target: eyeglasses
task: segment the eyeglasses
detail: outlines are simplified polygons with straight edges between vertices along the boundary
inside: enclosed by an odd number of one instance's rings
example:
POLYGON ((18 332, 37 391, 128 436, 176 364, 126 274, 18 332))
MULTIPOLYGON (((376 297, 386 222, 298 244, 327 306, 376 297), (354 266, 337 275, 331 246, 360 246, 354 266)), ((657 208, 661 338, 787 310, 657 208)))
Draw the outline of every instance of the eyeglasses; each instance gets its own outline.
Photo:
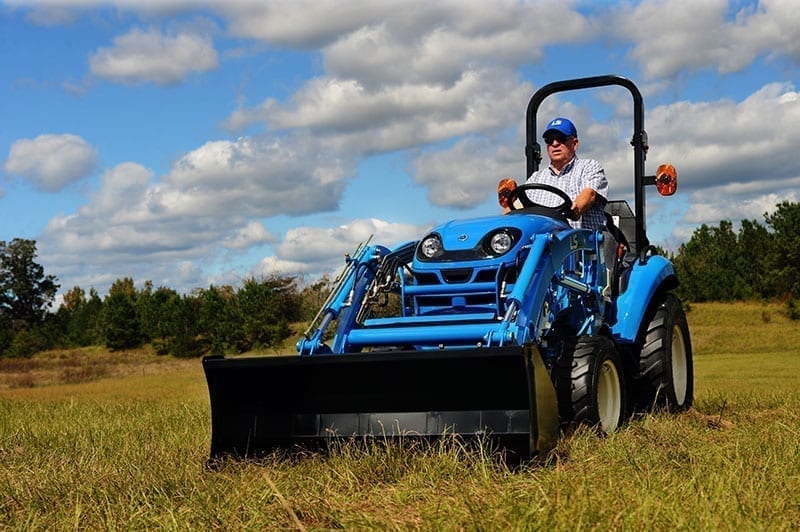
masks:
POLYGON ((572 138, 560 133, 555 133, 544 136, 544 140, 547 146, 551 145, 554 141, 558 141, 559 144, 565 144, 568 139, 572 138))

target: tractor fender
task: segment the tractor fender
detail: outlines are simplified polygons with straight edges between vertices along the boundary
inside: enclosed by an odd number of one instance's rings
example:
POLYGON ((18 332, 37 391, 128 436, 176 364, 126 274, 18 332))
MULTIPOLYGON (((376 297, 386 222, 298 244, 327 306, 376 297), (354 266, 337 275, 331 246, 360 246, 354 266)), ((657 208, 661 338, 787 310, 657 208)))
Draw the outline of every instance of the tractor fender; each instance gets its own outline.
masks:
POLYGON ((643 319, 655 295, 660 291, 672 289, 677 285, 677 277, 673 264, 663 256, 655 255, 650 257, 645 261, 636 260, 631 269, 627 287, 623 293, 618 296, 614 310, 615 314, 609 321, 613 337, 619 342, 626 343, 631 343, 635 342, 643 319))

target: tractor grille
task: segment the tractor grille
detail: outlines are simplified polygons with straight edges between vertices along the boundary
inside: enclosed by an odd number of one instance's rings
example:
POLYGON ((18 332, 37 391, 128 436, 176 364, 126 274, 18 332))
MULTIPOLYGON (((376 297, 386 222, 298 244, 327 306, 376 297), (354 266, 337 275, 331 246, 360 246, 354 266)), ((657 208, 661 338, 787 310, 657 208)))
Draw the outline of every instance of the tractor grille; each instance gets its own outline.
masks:
POLYGON ((415 273, 414 275, 418 285, 435 285, 440 284, 439 280, 436 274, 432 273, 415 273))
POLYGON ((484 307, 496 305, 496 294, 483 294, 457 297, 445 296, 420 296, 415 299, 420 307, 439 307, 443 308, 464 307, 472 307, 479 306, 484 307))
POLYGON ((497 274, 498 270, 496 268, 482 269, 476 271, 472 268, 462 268, 458 269, 440 270, 441 279, 436 273, 428 272, 415 272, 414 275, 417 285, 437 285, 445 283, 451 283, 455 284, 471 282, 494 282, 497 278, 497 274))
POLYGON ((477 272, 475 279, 476 282, 491 282, 497 279, 497 269, 485 269, 477 272))
POLYGON ((441 274, 444 279, 447 283, 465 283, 470 281, 474 269, 468 268, 462 269, 442 270, 441 274))
POLYGON ((498 267, 488 268, 461 268, 443 269, 436 272, 414 272, 417 290, 409 287, 416 311, 424 314, 431 313, 439 313, 488 311, 496 313, 499 302, 498 289, 498 267))

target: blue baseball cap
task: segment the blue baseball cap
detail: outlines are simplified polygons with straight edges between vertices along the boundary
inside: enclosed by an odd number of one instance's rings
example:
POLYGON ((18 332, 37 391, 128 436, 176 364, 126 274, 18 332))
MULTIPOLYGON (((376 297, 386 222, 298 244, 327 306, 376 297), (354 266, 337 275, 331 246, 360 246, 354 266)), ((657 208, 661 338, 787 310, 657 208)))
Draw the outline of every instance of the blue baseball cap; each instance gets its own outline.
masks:
POLYGON ((577 131, 575 125, 569 119, 562 117, 556 117, 549 122, 546 127, 543 136, 547 135, 548 132, 553 131, 557 131, 569 137, 570 136, 577 137, 577 131))

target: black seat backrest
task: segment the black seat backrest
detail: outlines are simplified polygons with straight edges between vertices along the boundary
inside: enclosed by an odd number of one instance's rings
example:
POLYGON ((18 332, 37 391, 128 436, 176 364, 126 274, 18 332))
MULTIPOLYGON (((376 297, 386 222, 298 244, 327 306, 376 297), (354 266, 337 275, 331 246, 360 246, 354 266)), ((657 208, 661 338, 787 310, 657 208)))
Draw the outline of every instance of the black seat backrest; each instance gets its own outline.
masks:
MULTIPOLYGON (((622 238, 616 235, 614 235, 620 243, 626 243, 629 251, 637 249, 635 220, 635 216, 626 200, 614 200, 607 202, 605 209, 607 220, 622 233, 622 238)), ((613 230, 609 225, 609 230, 613 232, 613 230)))

